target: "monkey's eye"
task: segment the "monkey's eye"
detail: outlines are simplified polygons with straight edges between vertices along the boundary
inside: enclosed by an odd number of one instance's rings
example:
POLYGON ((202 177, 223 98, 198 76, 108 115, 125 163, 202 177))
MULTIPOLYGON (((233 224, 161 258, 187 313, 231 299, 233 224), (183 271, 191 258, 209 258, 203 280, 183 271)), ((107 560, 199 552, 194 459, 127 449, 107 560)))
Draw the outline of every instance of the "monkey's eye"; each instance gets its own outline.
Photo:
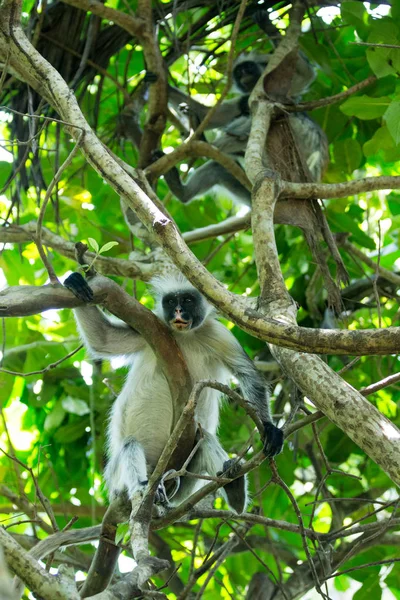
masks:
POLYGON ((168 301, 168 305, 173 306, 175 304, 175 300, 173 299, 169 299, 168 301))
POLYGON ((184 298, 183 302, 186 303, 191 303, 193 300, 190 298, 184 298))

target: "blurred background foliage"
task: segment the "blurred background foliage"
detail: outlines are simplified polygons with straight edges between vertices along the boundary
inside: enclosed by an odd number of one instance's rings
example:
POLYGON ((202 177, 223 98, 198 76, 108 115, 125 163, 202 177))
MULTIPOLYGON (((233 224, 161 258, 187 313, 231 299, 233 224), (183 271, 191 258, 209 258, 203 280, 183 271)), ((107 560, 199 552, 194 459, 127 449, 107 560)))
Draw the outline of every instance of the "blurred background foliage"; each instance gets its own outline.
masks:
MULTIPOLYGON (((78 527, 99 522, 107 500, 102 485, 104 431, 108 411, 122 384, 127 368, 119 363, 90 362, 83 349, 51 368, 80 344, 71 310, 60 310, 22 318, 8 318, 2 322, 1 402, 1 448, 33 469, 43 493, 51 500, 60 528, 74 515, 79 516, 78 527)), ((374 74, 377 81, 345 101, 315 110, 312 114, 326 132, 330 145, 330 165, 323 181, 332 183, 366 176, 399 175, 400 141, 400 0, 393 0, 390 5, 353 2, 311 7, 304 22, 301 48, 317 68, 317 79, 303 100, 313 100, 336 94, 374 74), (399 48, 381 48, 364 44, 389 43, 399 48)), ((136 124, 143 126, 146 116, 145 66, 141 47, 129 35, 115 25, 60 2, 24 2, 24 24, 34 38, 37 31, 36 46, 61 73, 75 91, 85 115, 101 140, 126 162, 136 167, 138 152, 121 116, 126 106, 134 106, 136 124), (97 43, 79 74, 80 61, 91 26, 97 28, 97 43)), ((392 482, 346 435, 324 419, 314 429, 306 427, 293 437, 277 460, 279 473, 294 494, 307 525, 310 518, 316 531, 327 532, 364 518, 363 524, 393 515, 396 506, 383 506, 397 496, 392 482), (311 513, 317 492, 320 498, 337 498, 336 502, 318 502, 311 513), (321 485, 328 463, 334 471, 321 485), (382 505, 382 512, 366 516, 382 505)), ((57 116, 27 86, 10 77, 2 81, 0 123, 3 140, 0 155, 0 201, 2 229, 35 221, 48 184, 74 146, 61 125, 51 119, 57 116), (8 109, 23 113, 41 111, 49 120, 24 118, 8 109)), ((154 2, 160 46, 172 82, 211 106, 222 92, 233 23, 238 2, 191 2, 188 9, 174 12, 174 2, 154 2)), ((119 242, 106 256, 152 260, 147 243, 129 234, 116 196, 78 153, 56 188, 44 218, 44 226, 71 242, 94 238, 98 243, 119 242)), ((400 273, 400 192, 385 190, 323 202, 333 233, 346 233, 351 244, 385 268, 400 273)), ((204 598, 244 598, 253 573, 267 568, 284 583, 306 559, 300 535, 255 524, 248 535, 248 545, 242 544, 220 566, 204 592, 204 598)), ((350 286, 342 291, 343 309, 332 325, 352 329, 399 325, 398 289, 350 252, 340 251, 351 278, 350 286)), ((288 288, 299 307, 299 324, 313 328, 332 324, 323 283, 299 228, 276 226, 276 237, 283 274, 288 288)), ((258 286, 251 234, 249 230, 192 244, 191 249, 213 274, 237 294, 257 296, 258 286)), ((35 521, 38 502, 31 476, 7 456, 0 456, 0 521, 14 533, 40 537, 47 535, 35 521), (29 523, 11 494, 24 495, 29 501, 29 523)), ((198 539, 194 566, 199 567, 211 548, 226 540, 233 530, 228 523, 208 519, 201 523, 179 523, 156 534, 170 548, 182 582, 188 579, 196 530, 198 539)), ((183 233, 244 212, 221 189, 185 206, 175 199, 161 178, 156 190, 183 233)), ((329 580, 331 598, 400 598, 398 580, 389 565, 361 569, 329 580)), ((0 278, 2 285, 44 285, 48 277, 33 242, 2 244, 0 278)), ((251 357, 264 361, 281 424, 297 397, 293 384, 279 370, 262 343, 234 327, 234 333, 251 357)), ((346 369, 342 376, 357 390, 398 371, 398 356, 366 356, 351 364, 352 357, 325 357, 334 370, 346 369)), ((299 523, 287 495, 276 485, 265 486, 271 475, 267 463, 249 477, 254 505, 263 515, 293 523, 299 523)), ((238 407, 226 404, 222 413, 220 436, 227 451, 238 452, 244 448, 253 427, 238 407)), ((250 14, 258 5, 250 2, 235 49, 238 54, 250 50, 269 52, 272 44, 253 22, 250 14)), ((377 541, 349 560, 341 568, 399 557, 399 536, 388 543, 377 541)), ((370 396, 370 401, 399 427, 400 386, 394 385, 370 396)), ((117 278, 120 284, 151 308, 151 293, 143 281, 117 278)), ((57 274, 62 278, 76 268, 75 262, 49 246, 48 251, 57 274)), ((283 31, 288 26, 288 4, 264 2, 276 26, 283 31)), ((183 140, 173 121, 168 124, 161 143, 165 152, 174 149, 183 140)), ((113 0, 106 4, 124 12, 135 11, 135 3, 113 0)), ((198 159, 180 166, 182 175, 203 162, 198 159)), ((193 589, 199 590, 207 575, 202 576, 193 589)), ((335 549, 347 539, 331 542, 335 549)), ((89 555, 94 549, 89 545, 82 548, 89 555)))

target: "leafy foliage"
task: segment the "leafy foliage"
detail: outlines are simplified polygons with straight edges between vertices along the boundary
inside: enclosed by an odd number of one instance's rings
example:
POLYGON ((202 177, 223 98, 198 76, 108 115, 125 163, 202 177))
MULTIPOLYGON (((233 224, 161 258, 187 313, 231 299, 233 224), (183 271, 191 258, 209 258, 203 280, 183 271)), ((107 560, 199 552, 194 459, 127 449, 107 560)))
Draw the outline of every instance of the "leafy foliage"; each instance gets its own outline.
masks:
MULTIPOLYGON (((107 500, 102 484, 104 429, 110 407, 122 384, 127 366, 89 361, 82 348, 65 360, 80 344, 71 310, 4 320, 0 389, 3 402, 1 447, 8 453, 0 458, 1 520, 12 533, 41 538, 49 532, 34 523, 38 512, 43 516, 32 479, 11 455, 32 468, 43 493, 50 501, 60 529, 75 515, 81 528, 100 521, 107 500), (29 501, 29 511, 12 499, 14 494, 29 501)), ((330 104, 311 113, 328 134, 331 161, 324 180, 330 183, 376 175, 400 175, 400 2, 393 0, 392 6, 348 1, 337 7, 310 8, 300 46, 318 68, 317 79, 303 100, 313 100, 340 93, 373 74, 377 81, 340 103, 330 104)), ((305 525, 324 535, 342 562, 339 571, 361 567, 328 580, 329 594, 335 598, 363 598, 400 597, 398 581, 389 561, 398 557, 399 538, 383 527, 375 538, 366 536, 354 556, 346 557, 346 547, 354 538, 328 537, 336 530, 353 523, 372 524, 396 516, 394 483, 341 431, 325 419, 296 433, 276 461, 279 474, 296 499, 305 525), (361 568, 370 562, 387 563, 361 568)), ((25 21, 39 28, 38 49, 51 60, 73 87, 86 117, 102 141, 127 164, 137 166, 139 153, 122 112, 134 106, 139 126, 145 125, 147 96, 142 48, 121 28, 62 3, 48 3, 41 32, 36 4, 25 2, 25 21), (90 19, 95 19, 103 35, 114 43, 108 56, 106 46, 90 56, 79 80, 74 81, 90 19), (56 19, 80 13, 81 22, 75 33, 58 45, 51 33, 57 32, 56 19), (57 64, 56 51, 65 61, 57 64)), ((228 2, 221 9, 203 1, 172 15, 172 4, 160 2, 153 9, 161 11, 158 41, 173 83, 213 106, 223 89, 237 2, 228 2)), ((14 116, 5 108, 0 111, 4 148, 0 156, 0 180, 5 183, 0 202, 4 231, 11 225, 25 226, 36 220, 48 185, 72 148, 70 137, 45 106, 48 122, 14 116)), ((43 225, 69 242, 87 240, 97 254, 151 263, 153 259, 147 240, 130 236, 115 194, 78 154, 63 175, 45 212, 43 225)), ((244 598, 254 574, 262 570, 281 585, 297 575, 307 556, 299 533, 255 523, 202 589, 208 573, 201 574, 191 587, 205 598, 244 598)), ((376 191, 324 202, 331 231, 348 234, 348 241, 382 267, 399 272, 400 193, 376 191)), ((350 329, 371 329, 399 324, 397 286, 381 277, 349 251, 340 251, 352 282, 342 293, 343 311, 334 324, 350 329)), ((318 328, 327 317, 326 295, 321 278, 299 229, 277 225, 276 236, 280 260, 287 287, 299 307, 299 325, 318 328)), ((191 244, 192 250, 212 274, 238 294, 257 296, 259 290, 251 233, 247 230, 191 244)), ((177 523, 153 534, 154 548, 169 547, 183 583, 229 538, 238 522, 217 519, 177 523)), ((222 189, 184 206, 174 198, 163 179, 157 181, 157 192, 182 233, 217 223, 240 210, 222 189)), ((7 243, 0 260, 2 282, 10 286, 46 284, 47 274, 32 238, 22 243, 7 243)), ((265 463, 249 477, 255 512, 297 526, 299 522, 287 493, 272 481, 270 467, 265 463)), ((354 365, 349 357, 328 356, 326 361, 358 390, 399 371, 398 356, 362 357, 354 365)), ((250 356, 268 363, 268 377, 281 424, 287 418, 296 395, 290 380, 279 371, 262 343, 239 330, 233 331, 250 356)), ((228 452, 236 453, 245 449, 254 426, 237 406, 227 404, 223 411, 219 435, 228 452)), ((247 13, 234 51, 269 51, 272 45, 247 13)), ((1 90, 2 104, 25 113, 38 108, 39 98, 27 95, 26 86, 12 81, 1 90)), ((370 401, 399 427, 400 387, 393 385, 370 396, 370 401)), ((77 267, 71 255, 49 243, 48 254, 56 273, 62 278, 77 267)), ((152 298, 143 281, 118 278, 125 289, 151 308, 152 298)), ((184 137, 171 116, 161 141, 164 150, 179 146, 184 137)), ((280 29, 288 26, 287 6, 267 4, 275 11, 275 22, 280 29)), ((201 164, 199 159, 180 165, 182 175, 201 164)), ((128 13, 127 3, 116 0, 106 5, 128 13)), ((65 556, 76 557, 75 567, 85 571, 83 559, 68 550, 65 556)), ((166 591, 168 598, 180 597, 170 586, 166 591)), ((260 445, 257 440, 247 452, 250 457, 260 445)), ((92 556, 93 547, 83 546, 83 555, 92 556)))

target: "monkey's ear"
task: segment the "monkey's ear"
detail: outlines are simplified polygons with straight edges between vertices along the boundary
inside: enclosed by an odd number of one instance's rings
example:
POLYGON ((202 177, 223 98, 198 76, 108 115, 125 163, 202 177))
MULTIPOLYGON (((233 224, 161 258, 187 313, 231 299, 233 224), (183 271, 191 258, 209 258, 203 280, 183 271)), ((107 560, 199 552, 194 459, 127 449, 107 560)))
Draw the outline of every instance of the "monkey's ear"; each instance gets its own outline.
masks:
POLYGON ((64 282, 64 286, 72 292, 76 297, 84 302, 93 302, 93 292, 81 274, 77 272, 73 272, 64 282))

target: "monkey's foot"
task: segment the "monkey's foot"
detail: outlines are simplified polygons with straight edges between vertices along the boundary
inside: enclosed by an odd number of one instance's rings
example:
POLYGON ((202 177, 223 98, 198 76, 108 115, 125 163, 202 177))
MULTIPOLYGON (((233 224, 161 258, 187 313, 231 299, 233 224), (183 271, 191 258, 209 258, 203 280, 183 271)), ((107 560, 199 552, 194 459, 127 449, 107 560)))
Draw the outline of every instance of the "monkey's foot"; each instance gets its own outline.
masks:
POLYGON ((225 477, 234 479, 233 481, 225 485, 224 488, 227 498, 229 506, 238 513, 242 513, 245 509, 247 504, 247 492, 246 477, 242 475, 238 477, 237 476, 241 469, 242 463, 237 459, 229 459, 223 463, 223 471, 218 473, 217 476, 223 475, 225 477))
POLYGON ((275 456, 281 452, 283 447, 284 440, 283 431, 270 422, 266 422, 268 423, 264 423, 264 453, 267 458, 271 458, 275 456))
POLYGON ((76 297, 84 302, 91 302, 93 299, 93 292, 89 285, 81 274, 77 272, 73 272, 64 282, 64 286, 72 292, 76 297))
POLYGON ((164 488, 167 492, 169 502, 175 496, 178 491, 180 487, 180 477, 176 475, 176 472, 173 468, 165 472, 161 480, 162 485, 163 484, 164 488), (171 475, 175 475, 174 477, 170 477, 171 475))

